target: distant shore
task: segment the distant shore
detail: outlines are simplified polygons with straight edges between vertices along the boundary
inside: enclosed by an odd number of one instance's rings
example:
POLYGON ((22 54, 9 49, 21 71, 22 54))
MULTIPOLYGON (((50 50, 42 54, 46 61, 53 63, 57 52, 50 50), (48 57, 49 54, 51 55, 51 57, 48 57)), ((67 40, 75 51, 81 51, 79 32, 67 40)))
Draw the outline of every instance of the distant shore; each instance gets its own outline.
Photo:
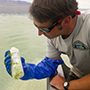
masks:
POLYGON ((20 1, 11 1, 3 2, 5 1, 0 1, 0 14, 4 13, 4 14, 8 13, 9 14, 13 14, 11 13, 16 14, 27 14, 28 12, 29 6, 30 8, 31 3, 20 1))

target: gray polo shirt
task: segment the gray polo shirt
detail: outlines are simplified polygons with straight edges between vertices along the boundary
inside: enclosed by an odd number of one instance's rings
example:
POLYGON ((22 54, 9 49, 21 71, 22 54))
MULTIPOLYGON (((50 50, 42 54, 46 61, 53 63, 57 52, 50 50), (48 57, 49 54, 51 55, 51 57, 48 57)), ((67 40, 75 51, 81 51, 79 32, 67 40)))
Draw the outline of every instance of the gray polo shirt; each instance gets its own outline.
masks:
POLYGON ((62 36, 59 36, 53 39, 48 39, 47 42, 47 57, 52 58, 56 58, 60 57, 60 56, 62 53, 68 55, 68 56, 70 60, 70 62, 72 65, 73 66, 77 68, 86 75, 90 73, 90 11, 87 11, 85 12, 81 15, 78 16, 77 22, 75 27, 73 31, 70 36, 66 39, 63 39, 62 36))

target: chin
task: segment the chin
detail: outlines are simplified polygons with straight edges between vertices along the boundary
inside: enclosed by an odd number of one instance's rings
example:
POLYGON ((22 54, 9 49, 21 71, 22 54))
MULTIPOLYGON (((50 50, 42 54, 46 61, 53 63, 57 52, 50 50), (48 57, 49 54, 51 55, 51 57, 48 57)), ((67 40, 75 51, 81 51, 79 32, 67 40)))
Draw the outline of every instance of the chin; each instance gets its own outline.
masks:
POLYGON ((56 37, 47 37, 48 39, 52 39, 56 37))
POLYGON ((51 39, 56 38, 54 36, 50 36, 52 37, 45 35, 44 35, 46 38, 51 39))

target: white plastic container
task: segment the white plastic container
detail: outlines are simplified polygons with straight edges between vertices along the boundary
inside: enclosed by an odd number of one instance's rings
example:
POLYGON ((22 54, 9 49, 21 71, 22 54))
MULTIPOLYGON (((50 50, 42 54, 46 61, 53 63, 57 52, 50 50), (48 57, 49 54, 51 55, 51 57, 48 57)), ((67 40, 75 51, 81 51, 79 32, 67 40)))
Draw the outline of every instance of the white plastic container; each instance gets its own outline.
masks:
POLYGON ((12 63, 12 76, 16 79, 18 79, 24 76, 24 73, 21 61, 20 54, 18 49, 14 47, 13 46, 10 50, 12 63))

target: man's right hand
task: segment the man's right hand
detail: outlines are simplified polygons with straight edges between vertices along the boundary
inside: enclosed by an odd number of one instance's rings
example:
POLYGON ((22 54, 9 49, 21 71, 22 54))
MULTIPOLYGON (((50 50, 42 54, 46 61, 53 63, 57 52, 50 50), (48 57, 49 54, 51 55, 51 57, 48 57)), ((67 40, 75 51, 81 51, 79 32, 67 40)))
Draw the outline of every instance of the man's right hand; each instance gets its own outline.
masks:
POLYGON ((7 50, 5 53, 5 57, 4 62, 6 69, 6 70, 10 76, 12 76, 11 67, 11 59, 10 50, 7 50))
MULTIPOLYGON (((11 59, 10 50, 8 50, 5 52, 5 56, 3 57, 5 57, 4 62, 6 70, 11 77, 12 75, 12 70, 11 69, 12 63, 11 59)), ((22 64, 25 64, 25 60, 22 56, 21 59, 22 64)))

